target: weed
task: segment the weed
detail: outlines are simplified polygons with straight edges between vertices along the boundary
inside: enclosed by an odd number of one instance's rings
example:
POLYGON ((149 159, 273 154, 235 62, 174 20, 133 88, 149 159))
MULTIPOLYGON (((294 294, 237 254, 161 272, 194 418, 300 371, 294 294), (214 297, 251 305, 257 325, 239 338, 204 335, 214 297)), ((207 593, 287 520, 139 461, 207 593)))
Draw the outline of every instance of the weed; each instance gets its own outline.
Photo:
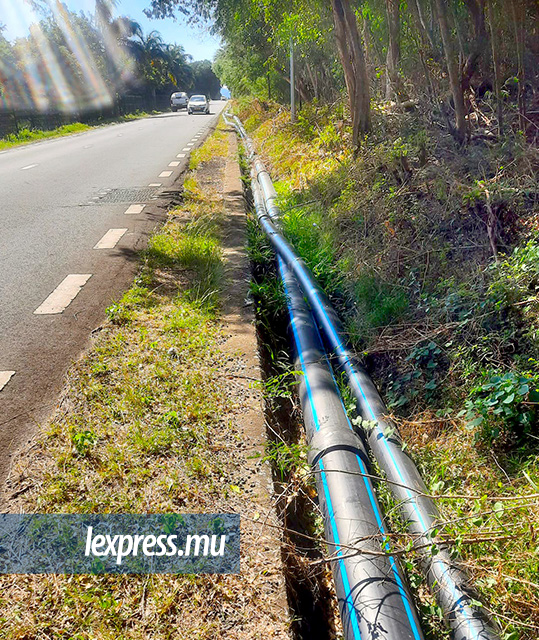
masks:
POLYGON ((292 399, 294 388, 298 383, 297 376, 302 374, 302 372, 296 371, 287 371, 267 378, 264 382, 264 391, 267 398, 275 399, 280 398, 285 398, 292 399))
POLYGON ((307 458, 307 450, 306 446, 302 444, 290 443, 280 440, 269 440, 266 446, 266 454, 262 461, 267 461, 271 463, 272 467, 277 473, 279 481, 283 482, 287 481, 292 474, 301 468, 305 469, 308 467, 307 458))
POLYGON ((361 305, 357 320, 361 333, 367 333, 371 330, 391 324, 399 320, 404 315, 408 308, 408 301, 405 290, 382 282, 373 273, 362 273, 357 279, 354 285, 355 300, 361 305))
POLYGON ((87 454, 92 447, 96 444, 97 440, 97 435, 93 431, 89 430, 85 430, 81 432, 76 432, 71 435, 71 439, 74 446, 79 455, 83 456, 87 454))
POLYGON ((539 400, 539 376, 523 376, 510 372, 502 375, 489 372, 484 374, 483 382, 471 390, 470 398, 466 403, 466 416, 468 420, 467 427, 475 432, 476 440, 481 441, 485 444, 491 445, 503 435, 507 437, 516 436, 519 440, 531 433, 536 423, 536 404, 539 400))
POLYGON ((218 157, 225 157, 228 151, 228 142, 226 134, 223 130, 219 128, 213 134, 206 144, 193 150, 190 156, 189 169, 192 171, 199 167, 201 163, 206 163, 218 157))
POLYGON ((61 126, 55 129, 48 131, 37 129, 22 128, 17 133, 9 134, 0 140, 0 150, 43 139, 65 136, 70 134, 83 132, 92 128, 91 126, 78 122, 61 126))

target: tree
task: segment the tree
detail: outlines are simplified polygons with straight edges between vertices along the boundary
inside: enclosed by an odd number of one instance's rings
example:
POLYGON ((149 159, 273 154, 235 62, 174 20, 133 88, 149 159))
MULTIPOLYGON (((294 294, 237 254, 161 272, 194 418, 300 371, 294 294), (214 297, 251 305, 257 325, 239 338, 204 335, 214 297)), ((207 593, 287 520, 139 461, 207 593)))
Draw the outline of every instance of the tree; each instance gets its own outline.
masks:
POLYGON ((171 45, 167 45, 165 49, 166 55, 166 61, 168 66, 170 79, 178 88, 181 86, 189 86, 193 81, 193 70, 189 63, 191 56, 186 53, 184 48, 181 45, 173 44, 171 45))
MULTIPOLYGON (((283 0, 269 0, 262 4, 238 0, 188 0, 180 3, 179 0, 150 0, 151 4, 146 13, 153 17, 170 17, 178 10, 194 19, 203 20, 214 19, 214 29, 222 35, 227 42, 243 38, 254 39, 264 43, 264 49, 269 49, 269 54, 265 57, 272 60, 273 68, 284 76, 283 54, 284 48, 275 45, 275 34, 283 20, 296 12, 308 14, 313 12, 312 3, 295 3, 291 10, 290 3, 283 0)), ((362 42, 359 34, 356 16, 349 0, 332 0, 332 15, 335 28, 336 44, 343 71, 349 98, 352 119, 353 141, 354 145, 358 145, 361 134, 370 130, 370 99, 369 82, 362 42)), ((314 88, 317 83, 312 64, 303 64, 304 72, 299 75, 298 90, 305 98, 309 97, 308 84, 314 88)), ((316 10, 322 14, 325 4, 321 2, 316 4, 316 10)))
POLYGON ((370 99, 369 84, 363 47, 358 29, 356 16, 351 7, 349 0, 332 0, 332 6, 336 38, 339 55, 343 69, 348 93, 352 118, 352 141, 355 147, 359 144, 360 135, 369 131, 371 125, 370 112, 370 99))
POLYGON ((191 67, 193 78, 192 92, 196 94, 202 94, 210 96, 211 99, 219 99, 220 95, 220 90, 221 84, 219 79, 213 71, 211 62, 207 60, 192 62, 191 67))
POLYGON ((400 80, 399 75, 400 53, 400 0, 386 0, 386 6, 389 36, 386 65, 386 99, 389 100, 394 96, 398 100, 400 96, 400 80))
POLYGON ((455 137, 461 144, 464 142, 466 134, 466 126, 464 96, 458 66, 456 55, 454 51, 453 42, 448 20, 447 7, 444 0, 436 0, 436 7, 441 36, 444 48, 451 90, 455 112, 455 126, 454 133, 455 137))

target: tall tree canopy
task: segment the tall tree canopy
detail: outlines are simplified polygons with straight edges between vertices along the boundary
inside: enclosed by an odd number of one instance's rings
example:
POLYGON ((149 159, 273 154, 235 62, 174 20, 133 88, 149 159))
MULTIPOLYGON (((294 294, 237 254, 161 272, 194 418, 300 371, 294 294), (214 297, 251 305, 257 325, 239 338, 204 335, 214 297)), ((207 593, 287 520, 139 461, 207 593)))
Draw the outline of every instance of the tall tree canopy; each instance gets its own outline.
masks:
POLYGON ((146 13, 154 17, 169 17, 180 13, 192 20, 210 21, 224 43, 216 58, 215 69, 235 94, 250 94, 286 100, 289 40, 293 39, 297 52, 296 89, 302 100, 332 101, 340 91, 347 91, 354 144, 369 130, 371 118, 371 99, 392 101, 405 108, 421 105, 441 114, 443 122, 461 144, 486 123, 477 102, 494 96, 500 127, 503 123, 503 110, 518 109, 520 129, 534 129, 535 108, 530 108, 539 90, 539 3, 534 0, 409 0, 405 4, 395 0, 334 0, 330 2, 297 0, 264 0, 259 3, 243 0, 151 0, 146 13))

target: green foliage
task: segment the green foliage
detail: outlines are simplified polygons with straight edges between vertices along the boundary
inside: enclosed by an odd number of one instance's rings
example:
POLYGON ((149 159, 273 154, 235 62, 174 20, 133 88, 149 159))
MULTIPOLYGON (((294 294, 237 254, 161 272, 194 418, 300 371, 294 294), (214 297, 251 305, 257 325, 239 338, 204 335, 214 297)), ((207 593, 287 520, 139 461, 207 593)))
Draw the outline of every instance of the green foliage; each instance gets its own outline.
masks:
POLYGON ((307 455, 307 447, 302 444, 291 443, 281 440, 269 440, 266 445, 266 453, 263 460, 270 462, 278 477, 279 481, 284 482, 288 480, 293 473, 302 468, 304 469, 308 468, 307 455))
POLYGON ((362 313, 359 321, 366 330, 377 328, 396 322, 406 311, 408 307, 408 301, 405 290, 382 282, 372 273, 365 272, 358 277, 354 285, 355 298, 362 307, 362 313))
POLYGON ((495 299, 497 306, 513 304, 530 298, 530 303, 536 302, 533 298, 537 296, 539 289, 539 245, 535 239, 531 239, 525 245, 516 247, 510 257, 504 260, 498 265, 492 267, 493 279, 488 292, 495 299))
POLYGON ((295 371, 286 371, 280 374, 277 374, 268 378, 264 382, 264 392, 267 397, 272 399, 283 398, 291 399, 293 394, 294 387, 298 385, 297 375, 301 375, 301 372, 295 371))
POLYGON ((468 420, 467 427, 475 431, 477 440, 485 444, 491 445, 503 435, 507 436, 513 435, 521 439, 532 431, 536 425, 536 407, 535 403, 539 401, 539 376, 522 376, 510 371, 503 375, 488 372, 484 374, 482 383, 471 389, 470 398, 466 403, 466 416, 468 420))
MULTIPOLYGON (((283 215, 283 229, 287 237, 308 265, 319 283, 329 294, 339 292, 342 287, 343 273, 336 254, 336 242, 330 228, 324 224, 324 214, 318 207, 307 211, 301 207, 292 209, 283 215)), ((284 211, 295 204, 293 198, 284 197, 282 207, 284 211)))
POLYGON ((252 263, 258 266, 267 266, 274 261, 275 255, 267 236, 261 229, 259 224, 253 217, 249 217, 247 221, 247 251, 252 263))
POLYGON ((393 409, 397 409, 406 405, 418 397, 430 402, 435 398, 438 388, 438 381, 439 373, 442 368, 442 350, 435 342, 431 341, 413 348, 404 361, 413 368, 402 375, 392 373, 388 374, 389 382, 387 388, 387 395, 388 405, 393 409))
POLYGON ((72 433, 71 438, 72 444, 74 445, 75 449, 79 455, 83 456, 87 455, 90 450, 95 444, 97 441, 97 435, 91 430, 83 430, 85 431, 76 432, 72 433))

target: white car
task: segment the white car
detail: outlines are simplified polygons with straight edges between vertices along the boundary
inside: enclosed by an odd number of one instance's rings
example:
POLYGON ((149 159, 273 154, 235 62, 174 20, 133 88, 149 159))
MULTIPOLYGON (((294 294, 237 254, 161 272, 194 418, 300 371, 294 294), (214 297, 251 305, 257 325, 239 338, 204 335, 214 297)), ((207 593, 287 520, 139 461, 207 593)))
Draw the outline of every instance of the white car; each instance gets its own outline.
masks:
POLYGON ((175 112, 183 108, 187 108, 188 98, 187 94, 184 92, 175 92, 171 94, 170 102, 172 111, 175 112))
POLYGON ((202 95, 192 95, 189 101, 187 106, 188 114, 191 114, 197 112, 208 114, 210 113, 210 108, 206 96, 202 95))

